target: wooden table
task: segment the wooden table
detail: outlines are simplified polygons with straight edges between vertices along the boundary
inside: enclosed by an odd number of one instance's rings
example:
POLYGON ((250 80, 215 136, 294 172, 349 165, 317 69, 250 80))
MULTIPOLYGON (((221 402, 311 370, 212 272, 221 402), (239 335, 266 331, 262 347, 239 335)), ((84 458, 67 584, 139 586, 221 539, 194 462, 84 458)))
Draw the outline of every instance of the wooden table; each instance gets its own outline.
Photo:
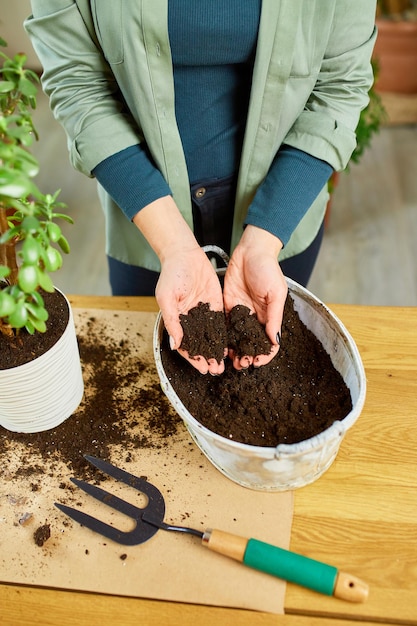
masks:
MULTIPOLYGON (((199 625, 270 626, 274 625, 303 626, 362 624, 417 624, 417 308, 331 305, 331 309, 339 316, 355 339, 365 366, 368 384, 367 398, 362 415, 343 441, 338 457, 330 470, 315 483, 296 491, 291 549, 336 566, 369 582, 371 595, 366 603, 356 605, 323 596, 291 584, 287 585, 284 616, 227 609, 20 586, 0 585, 0 622, 3 626, 35 624, 86 625, 112 626, 117 623, 123 626, 199 625)), ((74 307, 157 311, 154 298, 123 298, 75 296, 70 298, 74 307)))

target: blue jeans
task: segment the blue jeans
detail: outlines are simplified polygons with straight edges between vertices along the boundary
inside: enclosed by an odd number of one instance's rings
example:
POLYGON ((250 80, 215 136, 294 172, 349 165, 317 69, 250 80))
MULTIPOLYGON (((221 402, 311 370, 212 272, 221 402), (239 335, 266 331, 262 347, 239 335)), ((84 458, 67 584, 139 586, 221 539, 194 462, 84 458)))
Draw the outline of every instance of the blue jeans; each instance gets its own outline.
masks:
MULTIPOLYGON (((202 246, 210 244, 220 246, 228 255, 230 252, 230 243, 233 221, 235 190, 236 182, 235 177, 224 178, 191 185, 191 195, 193 212, 194 230, 197 241, 202 246)), ((159 276, 158 272, 139 267, 126 264, 108 256, 108 261, 111 290, 113 295, 130 296, 153 296, 159 276)), ((324 228, 323 223, 318 233, 308 248, 301 253, 280 263, 283 273, 305 287, 310 278, 321 246, 324 228)))

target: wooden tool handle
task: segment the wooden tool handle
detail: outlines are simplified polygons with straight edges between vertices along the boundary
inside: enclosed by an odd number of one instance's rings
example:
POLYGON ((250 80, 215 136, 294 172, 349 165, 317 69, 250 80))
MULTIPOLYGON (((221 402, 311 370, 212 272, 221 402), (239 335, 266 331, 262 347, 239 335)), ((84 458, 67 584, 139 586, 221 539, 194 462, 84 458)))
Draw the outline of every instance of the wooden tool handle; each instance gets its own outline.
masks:
POLYGON ((241 562, 243 562, 248 542, 248 539, 240 536, 215 529, 208 529, 204 534, 202 541, 203 545, 207 547, 211 550, 229 557, 241 562))
POLYGON ((352 602, 360 603, 365 601, 368 597, 369 593, 369 587, 365 582, 358 578, 349 574, 339 571, 337 576, 333 594, 335 597, 352 602))
POLYGON ((368 596, 368 587, 364 582, 353 576, 340 572, 334 567, 309 558, 254 539, 248 539, 218 530, 207 530, 203 535, 202 543, 211 550, 239 561, 250 567, 270 574, 282 579, 314 590, 327 595, 333 595, 338 598, 352 602, 363 602, 368 596))

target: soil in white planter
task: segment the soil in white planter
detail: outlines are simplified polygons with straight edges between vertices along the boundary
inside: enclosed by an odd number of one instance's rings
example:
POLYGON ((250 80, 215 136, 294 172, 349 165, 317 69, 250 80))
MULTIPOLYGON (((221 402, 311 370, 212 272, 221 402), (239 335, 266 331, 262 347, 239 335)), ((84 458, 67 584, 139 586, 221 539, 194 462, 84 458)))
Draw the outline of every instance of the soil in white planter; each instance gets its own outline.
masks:
POLYGON ((69 318, 69 311, 65 298, 58 290, 52 293, 42 292, 42 296, 49 314, 46 324, 48 330, 44 333, 35 332, 32 336, 25 329, 21 329, 17 335, 13 338, 6 337, 0 332, 0 370, 4 370, 16 367, 29 362, 45 353, 59 340, 66 328, 69 318))
MULTIPOLYGON (((338 420, 342 420, 352 409, 351 395, 340 373, 335 369, 329 356, 318 339, 301 321, 289 295, 285 306, 280 351, 269 364, 258 368, 252 366, 242 371, 235 371, 230 360, 226 358, 224 374, 216 377, 201 375, 174 351, 170 350, 166 333, 163 338, 161 356, 165 373, 177 395, 191 415, 208 429, 231 440, 250 445, 272 447, 282 443, 291 444, 306 440, 322 432, 338 420)), ((229 337, 228 343, 239 354, 260 354, 269 352, 264 329, 246 307, 241 307, 234 313, 232 325, 226 319, 226 331, 229 337), (240 329, 241 342, 237 341, 236 327, 240 329)), ((201 328, 207 328, 207 320, 214 314, 205 306, 199 306, 190 312, 186 324, 181 320, 187 336, 201 337, 201 328)), ((210 342, 203 336, 203 346, 193 346, 194 353, 209 357, 213 356, 212 349, 205 353, 199 350, 210 342)), ((224 331, 213 326, 213 345, 217 344, 224 331)))

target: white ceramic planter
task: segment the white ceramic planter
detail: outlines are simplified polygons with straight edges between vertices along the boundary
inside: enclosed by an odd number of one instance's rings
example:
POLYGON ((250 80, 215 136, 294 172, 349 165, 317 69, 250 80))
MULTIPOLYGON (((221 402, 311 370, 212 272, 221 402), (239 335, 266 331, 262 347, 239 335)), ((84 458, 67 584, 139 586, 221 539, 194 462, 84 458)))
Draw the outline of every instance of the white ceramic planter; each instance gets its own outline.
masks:
POLYGON ((63 335, 49 351, 32 361, 12 369, 0 371, 0 425, 9 430, 16 432, 32 433, 48 430, 57 426, 66 420, 78 407, 83 397, 84 387, 79 352, 71 306, 66 298, 69 311, 69 319, 67 327, 63 335))
POLYGON ((207 429, 189 413, 173 389, 166 375, 162 364, 160 350, 163 328, 163 321, 160 313, 156 321, 153 340, 155 361, 162 388, 173 406, 184 421, 194 441, 216 468, 233 481, 245 487, 257 490, 272 491, 292 490, 316 481, 332 464, 337 454, 344 435, 359 417, 365 400, 366 390, 366 380, 363 365, 357 348, 352 338, 340 320, 317 298, 313 294, 290 279, 287 279, 289 290, 300 318, 319 340, 329 355, 335 368, 341 375, 350 391, 352 400, 352 410, 343 420, 334 422, 332 426, 313 438, 294 444, 281 444, 274 448, 248 445, 229 440, 207 429))

